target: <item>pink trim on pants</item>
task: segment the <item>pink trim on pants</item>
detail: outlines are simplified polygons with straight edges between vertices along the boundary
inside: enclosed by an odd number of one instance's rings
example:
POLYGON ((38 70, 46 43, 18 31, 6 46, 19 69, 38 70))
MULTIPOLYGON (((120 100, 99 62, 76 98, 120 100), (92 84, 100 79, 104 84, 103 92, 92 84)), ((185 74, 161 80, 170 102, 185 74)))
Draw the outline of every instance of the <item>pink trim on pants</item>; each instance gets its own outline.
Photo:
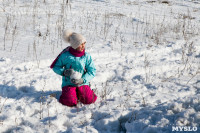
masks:
POLYGON ((66 86, 62 88, 62 95, 60 97, 59 102, 63 104, 64 105, 72 107, 77 105, 78 101, 78 99, 81 103, 86 104, 90 104, 95 102, 97 98, 97 96, 95 94, 88 85, 82 85, 84 86, 76 87, 70 86, 66 86))

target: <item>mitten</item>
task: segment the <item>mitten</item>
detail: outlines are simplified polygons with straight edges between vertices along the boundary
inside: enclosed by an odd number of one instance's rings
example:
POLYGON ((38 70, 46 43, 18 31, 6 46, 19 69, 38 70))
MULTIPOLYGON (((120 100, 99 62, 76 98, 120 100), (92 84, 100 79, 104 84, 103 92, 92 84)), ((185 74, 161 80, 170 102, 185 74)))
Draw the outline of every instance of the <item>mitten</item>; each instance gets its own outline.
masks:
POLYGON ((73 71, 73 69, 65 69, 63 73, 63 76, 71 76, 71 75, 73 71))
POLYGON ((82 78, 80 79, 71 79, 71 83, 78 85, 84 84, 83 83, 83 79, 82 78))

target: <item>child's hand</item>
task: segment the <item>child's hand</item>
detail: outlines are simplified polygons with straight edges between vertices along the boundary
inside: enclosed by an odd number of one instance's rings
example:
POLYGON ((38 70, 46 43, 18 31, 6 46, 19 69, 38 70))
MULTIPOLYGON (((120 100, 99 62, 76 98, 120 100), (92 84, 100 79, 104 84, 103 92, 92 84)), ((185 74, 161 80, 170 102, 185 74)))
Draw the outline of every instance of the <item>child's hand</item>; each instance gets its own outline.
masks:
POLYGON ((71 75, 73 71, 73 69, 65 69, 63 73, 63 76, 71 76, 71 75))
POLYGON ((83 84, 83 79, 71 79, 71 83, 76 84, 74 85, 79 85, 83 84))

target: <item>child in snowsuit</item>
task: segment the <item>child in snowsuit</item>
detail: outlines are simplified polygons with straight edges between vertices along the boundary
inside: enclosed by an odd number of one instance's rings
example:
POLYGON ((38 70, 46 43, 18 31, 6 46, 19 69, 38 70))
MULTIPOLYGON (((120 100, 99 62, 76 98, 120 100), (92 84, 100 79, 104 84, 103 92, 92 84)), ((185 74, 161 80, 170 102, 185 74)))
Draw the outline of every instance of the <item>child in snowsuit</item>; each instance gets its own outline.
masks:
POLYGON ((70 30, 66 30, 63 35, 64 40, 70 44, 71 46, 68 47, 62 51, 54 61, 51 66, 51 67, 55 73, 62 76, 62 94, 60 97, 59 102, 63 104, 64 105, 72 107, 77 105, 78 101, 78 100, 84 104, 90 104, 95 102, 97 98, 97 97, 91 89, 89 85, 90 80, 94 77, 96 73, 96 69, 94 65, 93 61, 89 53, 85 52, 85 47, 86 39, 80 34, 73 32, 70 30))

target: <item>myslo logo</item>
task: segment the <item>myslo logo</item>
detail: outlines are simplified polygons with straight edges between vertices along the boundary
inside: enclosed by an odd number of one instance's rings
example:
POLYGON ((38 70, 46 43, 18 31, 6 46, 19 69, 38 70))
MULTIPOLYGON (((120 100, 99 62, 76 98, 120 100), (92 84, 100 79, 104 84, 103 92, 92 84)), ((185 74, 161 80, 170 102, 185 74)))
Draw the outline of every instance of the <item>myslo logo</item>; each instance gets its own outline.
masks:
POLYGON ((178 131, 176 132, 181 131, 179 132, 184 131, 188 131, 186 132, 191 131, 191 132, 194 131, 194 132, 198 130, 198 128, 196 127, 192 127, 186 126, 182 127, 184 126, 172 126, 172 131, 178 131))

